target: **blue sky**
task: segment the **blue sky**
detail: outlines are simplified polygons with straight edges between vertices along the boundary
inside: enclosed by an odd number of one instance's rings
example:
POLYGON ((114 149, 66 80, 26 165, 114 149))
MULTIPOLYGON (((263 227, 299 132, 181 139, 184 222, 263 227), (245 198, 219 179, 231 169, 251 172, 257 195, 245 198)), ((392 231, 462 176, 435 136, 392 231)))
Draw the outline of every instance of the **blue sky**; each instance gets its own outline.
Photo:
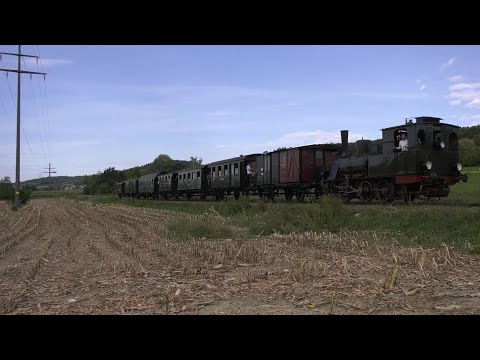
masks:
MULTIPOLYGON (((58 174, 70 176, 92 174, 111 166, 122 169, 148 163, 163 152, 175 159, 188 159, 192 156, 201 157, 206 163, 244 154, 273 150, 282 146, 295 146, 316 143, 340 142, 340 130, 349 129, 351 141, 361 138, 378 139, 381 135, 380 129, 402 123, 406 117, 427 115, 440 117, 449 123, 461 126, 480 125, 480 46, 99 46, 40 46, 24 45, 21 52, 41 56, 40 63, 27 59, 21 64, 24 70, 48 72, 47 77, 22 75, 21 181, 38 178, 51 161, 58 174)), ((0 177, 9 176, 15 180, 16 74, 0 72, 0 177)), ((0 64, 2 68, 16 68, 16 57, 3 55, 0 64)), ((0 45, 1 52, 17 52, 17 46, 0 45)))

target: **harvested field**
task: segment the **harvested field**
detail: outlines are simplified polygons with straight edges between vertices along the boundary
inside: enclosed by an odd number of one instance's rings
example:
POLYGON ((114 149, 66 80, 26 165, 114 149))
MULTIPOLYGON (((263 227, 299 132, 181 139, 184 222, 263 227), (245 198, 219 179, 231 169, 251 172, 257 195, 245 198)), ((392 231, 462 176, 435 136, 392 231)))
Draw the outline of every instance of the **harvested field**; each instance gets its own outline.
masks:
POLYGON ((193 215, 172 211, 129 207, 122 205, 102 205, 58 199, 33 200, 19 211, 11 211, 7 203, 0 203, 0 314, 480 314, 480 260, 478 256, 461 253, 446 247, 431 249, 403 247, 391 241, 389 232, 366 231, 362 232, 349 231, 249 237, 244 229, 235 226, 218 214, 193 215), (219 226, 232 237, 211 239, 180 236, 168 225, 182 223, 219 226))

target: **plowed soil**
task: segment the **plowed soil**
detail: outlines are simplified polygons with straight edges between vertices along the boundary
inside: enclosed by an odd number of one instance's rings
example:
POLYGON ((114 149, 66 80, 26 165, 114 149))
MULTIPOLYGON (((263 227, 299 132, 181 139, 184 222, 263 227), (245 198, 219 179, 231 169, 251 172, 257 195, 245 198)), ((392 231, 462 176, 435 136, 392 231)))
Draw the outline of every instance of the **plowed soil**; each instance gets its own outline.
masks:
MULTIPOLYGON (((245 231, 238 238, 216 240, 198 239, 180 239, 167 228, 172 220, 201 221, 208 215, 190 215, 168 211, 134 208, 121 205, 101 205, 57 199, 33 200, 17 212, 11 211, 7 203, 0 203, 0 314, 480 314, 480 257, 456 252, 445 246, 438 249, 407 248, 391 242, 387 233, 375 232, 351 232, 291 235, 245 238, 245 231)), ((227 220, 218 216, 215 221, 228 224, 227 220)))

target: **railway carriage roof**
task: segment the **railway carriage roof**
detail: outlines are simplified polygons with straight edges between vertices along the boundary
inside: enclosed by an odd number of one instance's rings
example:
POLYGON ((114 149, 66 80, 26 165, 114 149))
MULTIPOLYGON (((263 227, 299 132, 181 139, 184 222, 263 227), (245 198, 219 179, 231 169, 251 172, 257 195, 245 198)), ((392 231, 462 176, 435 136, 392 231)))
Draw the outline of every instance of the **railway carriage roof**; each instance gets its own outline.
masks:
POLYGON ((138 180, 142 180, 155 178, 156 176, 160 174, 160 173, 156 172, 158 173, 153 173, 144 175, 138 178, 138 180))
POLYGON ((248 155, 242 156, 218 161, 211 163, 207 164, 207 166, 219 165, 222 164, 236 162, 244 160, 252 157, 255 158, 260 155, 263 155, 261 154, 250 154, 248 155))

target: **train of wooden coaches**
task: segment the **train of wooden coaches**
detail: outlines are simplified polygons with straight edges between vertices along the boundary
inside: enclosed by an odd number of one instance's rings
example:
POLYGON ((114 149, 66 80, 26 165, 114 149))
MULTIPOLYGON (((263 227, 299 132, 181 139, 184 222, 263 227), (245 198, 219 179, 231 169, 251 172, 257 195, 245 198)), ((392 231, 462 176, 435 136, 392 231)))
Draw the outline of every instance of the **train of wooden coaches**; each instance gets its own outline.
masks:
POLYGON ((236 157, 174 172, 160 172, 146 175, 117 184, 117 193, 119 197, 170 198, 186 197, 188 199, 197 196, 204 201, 208 196, 214 196, 218 201, 231 194, 237 199, 242 195, 256 195, 273 200, 276 196, 283 195, 288 201, 294 197, 302 201, 306 195, 313 195, 317 198, 323 194, 335 194, 347 201, 355 198, 367 202, 374 199, 386 202, 396 199, 410 201, 420 196, 429 197, 448 197, 451 185, 461 181, 467 182, 468 176, 461 174, 462 166, 459 161, 459 145, 457 132, 458 126, 442 123, 440 118, 422 116, 406 120, 403 125, 382 129, 382 144, 374 144, 369 140, 360 140, 356 142, 357 156, 347 156, 348 130, 341 131, 342 145, 316 144, 236 157), (409 143, 406 151, 398 150, 401 133, 405 133, 409 143), (251 175, 247 174, 247 164, 251 170, 251 175))

